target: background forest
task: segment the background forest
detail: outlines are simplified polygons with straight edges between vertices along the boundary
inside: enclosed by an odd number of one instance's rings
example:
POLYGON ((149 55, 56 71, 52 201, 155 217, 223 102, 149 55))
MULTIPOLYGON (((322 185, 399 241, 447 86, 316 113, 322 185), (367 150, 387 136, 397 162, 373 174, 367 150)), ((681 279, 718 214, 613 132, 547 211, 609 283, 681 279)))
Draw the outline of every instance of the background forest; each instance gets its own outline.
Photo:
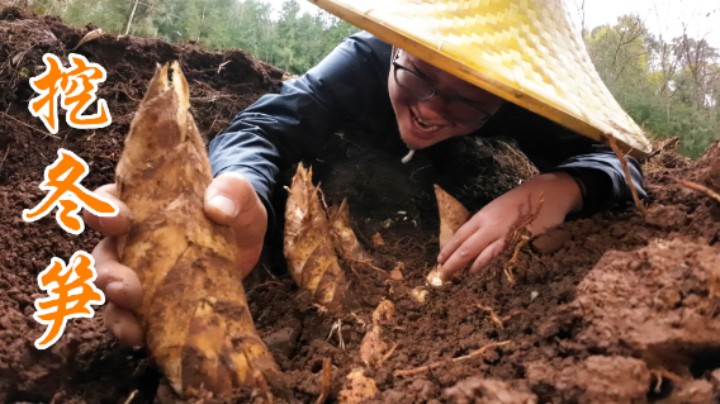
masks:
MULTIPOLYGON (((158 38, 174 42, 195 42, 211 49, 239 48, 250 52, 253 56, 294 74, 301 74, 315 64, 355 28, 327 13, 320 11, 313 13, 302 12, 299 0, 286 0, 278 10, 274 10, 271 4, 262 0, 96 0, 90 8, 86 0, 37 0, 32 4, 36 13, 58 15, 65 21, 80 26, 91 24, 102 28, 106 33, 158 38)), ((684 35, 667 40, 650 32, 639 16, 628 15, 618 18, 615 23, 582 30, 590 54, 600 75, 620 103, 635 120, 655 138, 680 137, 682 152, 693 157, 700 155, 710 143, 720 137, 720 51, 702 39, 684 35)))

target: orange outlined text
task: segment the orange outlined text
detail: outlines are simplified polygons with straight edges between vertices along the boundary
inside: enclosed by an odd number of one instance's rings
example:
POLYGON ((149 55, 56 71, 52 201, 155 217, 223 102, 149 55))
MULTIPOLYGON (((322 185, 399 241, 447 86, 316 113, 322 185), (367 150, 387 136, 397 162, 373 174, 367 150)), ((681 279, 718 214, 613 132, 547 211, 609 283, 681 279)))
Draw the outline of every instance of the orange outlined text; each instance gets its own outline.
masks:
POLYGON ((85 224, 78 214, 81 208, 85 208, 97 216, 106 217, 116 216, 119 211, 112 203, 88 191, 80 182, 89 172, 89 168, 86 162, 71 151, 62 148, 58 150, 58 159, 44 170, 44 179, 39 186, 42 190, 49 192, 44 198, 34 209, 24 209, 22 213, 23 220, 27 222, 35 222, 48 214, 57 207, 56 220, 66 232, 76 235, 81 234, 84 230, 85 224))
POLYGON ((45 53, 43 59, 46 69, 43 73, 29 80, 31 87, 39 95, 31 100, 28 107, 31 114, 36 117, 40 118, 50 133, 57 134, 59 129, 58 120, 58 106, 67 111, 65 118, 69 126, 78 129, 93 129, 105 127, 111 124, 112 120, 106 101, 97 97, 98 84, 105 81, 107 76, 106 70, 99 64, 89 62, 84 55, 69 53, 70 67, 65 68, 58 57, 51 53, 45 53), (97 111, 93 114, 85 114, 86 110, 97 101, 97 111))
POLYGON ((53 257, 49 266, 38 275, 38 284, 41 289, 47 292, 48 297, 36 299, 34 303, 36 310, 32 317, 39 323, 47 326, 45 331, 34 343, 37 349, 43 350, 48 348, 57 342, 64 332, 68 319, 79 318, 92 318, 95 312, 91 305, 101 305, 105 303, 105 296, 93 283, 97 276, 94 258, 83 250, 74 253, 67 266, 61 259, 53 257))

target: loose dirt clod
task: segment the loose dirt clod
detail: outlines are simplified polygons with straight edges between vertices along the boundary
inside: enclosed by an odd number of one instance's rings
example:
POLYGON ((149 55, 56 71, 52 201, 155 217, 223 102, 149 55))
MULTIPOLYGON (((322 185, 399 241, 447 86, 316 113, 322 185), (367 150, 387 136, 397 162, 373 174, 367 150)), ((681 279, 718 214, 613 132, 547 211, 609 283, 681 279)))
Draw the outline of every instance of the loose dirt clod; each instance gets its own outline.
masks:
POLYGON ((338 396, 338 402, 345 404, 357 404, 365 402, 375 397, 378 393, 377 385, 373 379, 364 375, 364 369, 356 368, 351 371, 346 377, 348 386, 345 389, 341 390, 338 396))
POLYGON ((255 330, 241 281, 236 269, 236 246, 234 234, 230 228, 213 224, 205 215, 203 209, 204 192, 211 180, 210 168, 204 145, 190 113, 188 85, 177 63, 172 63, 171 83, 168 78, 168 64, 158 68, 134 118, 117 168, 116 179, 121 198, 134 214, 130 232, 118 239, 118 251, 122 263, 138 271, 144 294, 138 314, 145 331, 148 348, 164 372, 174 390, 181 395, 199 397, 206 389, 218 395, 229 395, 234 388, 257 389, 261 395, 270 395, 269 386, 279 392, 286 389, 273 359, 255 330))
POLYGON ((427 299, 428 291, 425 287, 415 287, 417 288, 413 288, 410 292, 410 295, 415 302, 419 304, 425 304, 427 299))

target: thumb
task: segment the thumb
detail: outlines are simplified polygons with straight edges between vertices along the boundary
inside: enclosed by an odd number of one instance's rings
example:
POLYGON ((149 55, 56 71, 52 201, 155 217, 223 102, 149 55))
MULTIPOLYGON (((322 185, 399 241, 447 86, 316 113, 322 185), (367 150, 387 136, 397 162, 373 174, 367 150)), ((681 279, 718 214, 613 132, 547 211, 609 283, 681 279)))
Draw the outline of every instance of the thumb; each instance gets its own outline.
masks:
POLYGON ((235 231, 237 243, 239 250, 238 255, 244 275, 251 270, 259 258, 267 226, 267 211, 250 182, 241 174, 228 172, 220 175, 213 180, 206 191, 204 205, 205 213, 210 219, 218 224, 230 226, 235 231))
POLYGON ((265 230, 267 219, 267 213, 265 208, 250 182, 242 174, 228 172, 220 175, 213 180, 206 191, 204 204, 205 212, 209 218, 218 224, 231 226, 237 230, 241 230, 249 226, 257 226, 265 230))

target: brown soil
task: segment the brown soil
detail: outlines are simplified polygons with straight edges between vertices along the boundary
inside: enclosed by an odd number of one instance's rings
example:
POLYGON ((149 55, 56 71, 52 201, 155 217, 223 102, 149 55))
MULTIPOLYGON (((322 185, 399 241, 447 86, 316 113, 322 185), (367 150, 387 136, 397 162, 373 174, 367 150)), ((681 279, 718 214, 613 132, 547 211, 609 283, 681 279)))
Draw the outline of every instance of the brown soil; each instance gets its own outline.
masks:
MULTIPOLYGON (((421 285, 437 253, 437 220, 428 179, 418 180, 411 168, 387 164, 374 171, 357 170, 361 163, 374 168, 383 156, 371 155, 334 168, 332 177, 318 167, 329 201, 348 195, 354 224, 362 242, 382 267, 390 269, 402 262, 402 278, 361 267, 349 271, 356 300, 340 315, 323 314, 307 302, 287 276, 271 275, 279 265, 276 250, 246 286, 257 327, 292 384, 296 401, 314 402, 321 392, 322 362, 326 357, 333 364, 329 401, 336 401, 352 368, 363 368, 379 389, 375 402, 704 402, 720 401, 720 203, 675 182, 675 177, 720 189, 720 143, 716 142, 701 159, 692 162, 671 151, 662 152, 645 165, 649 194, 647 219, 632 211, 611 212, 573 221, 534 241, 520 253, 517 285, 511 286, 502 274, 503 262, 496 263, 481 276, 466 277, 441 290, 431 292, 423 305, 411 298, 410 290, 421 285), (371 313, 383 298, 395 303, 394 321, 382 327, 382 339, 396 350, 377 368, 364 366, 358 348, 371 323, 371 313), (408 377, 396 372, 434 363, 439 365, 408 377), (473 356, 482 346, 505 341, 509 343, 473 356), (341 320, 342 349, 337 332, 328 336, 334 322, 341 320), (377 232, 385 243, 378 247, 370 241, 377 232), (471 359, 450 361, 468 354, 471 359)), ((75 30, 52 18, 41 18, 7 7, 0 11, 0 207, 6 214, 0 217, 0 402, 127 402, 148 402, 168 398, 168 389, 146 351, 119 347, 102 325, 102 309, 94 319, 73 321, 57 344, 47 351, 37 351, 32 344, 44 329, 32 319, 34 299, 42 296, 35 279, 54 256, 67 260, 77 249, 90 251, 100 238, 92 229, 77 237, 63 232, 51 217, 29 225, 21 219, 22 209, 34 207, 45 195, 38 187, 44 168, 54 160, 59 147, 70 149, 88 162, 92 171, 82 184, 91 189, 113 180, 114 169, 133 113, 157 62, 179 59, 189 81, 194 114, 201 132, 211 136, 226 126, 235 113, 263 93, 276 89, 284 73, 241 52, 209 53, 191 45, 177 46, 158 41, 104 36, 75 50, 109 70, 98 95, 108 101, 114 124, 98 131, 84 131, 63 127, 57 136, 49 136, 39 121, 30 115, 26 105, 33 94, 27 79, 43 71, 41 56, 49 52, 66 57, 87 30, 75 30)), ((483 193, 486 201, 529 173, 526 165, 510 164, 508 146, 492 142, 470 152, 484 156, 494 169, 458 192, 483 193)))

